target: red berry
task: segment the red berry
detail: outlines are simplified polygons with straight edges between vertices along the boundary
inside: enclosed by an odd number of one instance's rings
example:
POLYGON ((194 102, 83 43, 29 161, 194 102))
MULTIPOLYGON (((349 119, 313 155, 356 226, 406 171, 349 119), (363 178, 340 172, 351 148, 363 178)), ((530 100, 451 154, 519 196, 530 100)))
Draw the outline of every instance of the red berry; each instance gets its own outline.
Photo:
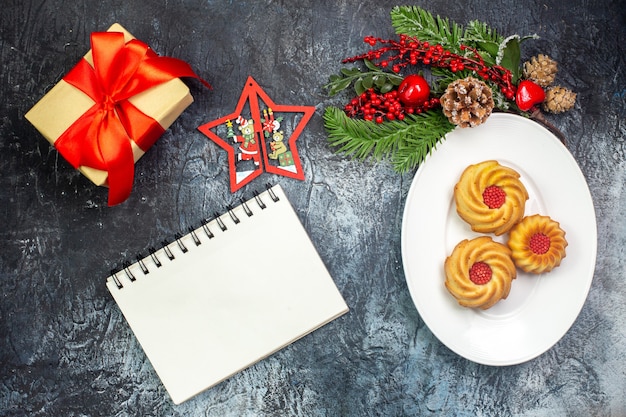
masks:
POLYGON ((480 261, 475 263, 474 263, 470 269, 469 273, 469 277, 471 281, 475 284, 479 285, 483 285, 487 283, 491 280, 492 276, 492 270, 490 266, 484 262, 480 261))
POLYGON ((412 74, 405 77, 398 88, 398 99, 404 104, 408 106, 415 106, 420 105, 427 101, 430 95, 430 88, 426 80, 421 76, 416 74, 412 74))
POLYGON ((506 195, 505 191, 499 187, 493 185, 488 187, 484 190, 482 195, 483 201, 490 209, 494 209, 499 208, 505 203, 506 195))
POLYGON ((549 250, 550 246, 550 238, 542 233, 536 233, 531 236, 529 243, 529 247, 532 252, 536 254, 545 254, 549 250))

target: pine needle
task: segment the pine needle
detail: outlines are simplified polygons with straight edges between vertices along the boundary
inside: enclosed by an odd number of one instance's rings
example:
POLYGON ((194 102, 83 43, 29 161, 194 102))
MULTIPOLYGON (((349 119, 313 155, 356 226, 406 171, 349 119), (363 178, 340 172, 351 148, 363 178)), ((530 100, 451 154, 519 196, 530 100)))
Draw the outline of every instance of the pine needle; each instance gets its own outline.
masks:
POLYGON ((401 173, 406 172, 418 166, 433 150, 446 134, 455 128, 440 111, 431 111, 415 115, 409 115, 402 121, 394 120, 379 124, 375 122, 349 118, 344 111, 336 107, 327 107, 324 114, 324 125, 329 134, 328 140, 330 145, 337 148, 337 152, 348 155, 360 160, 371 158, 376 160, 389 159, 396 171, 401 173))
POLYGON ((421 41, 426 41, 432 44, 440 44, 445 48, 455 52, 459 52, 459 47, 463 34, 463 27, 454 22, 449 21, 447 18, 435 17, 429 12, 417 6, 396 6, 391 11, 391 21, 396 33, 418 38, 421 41))

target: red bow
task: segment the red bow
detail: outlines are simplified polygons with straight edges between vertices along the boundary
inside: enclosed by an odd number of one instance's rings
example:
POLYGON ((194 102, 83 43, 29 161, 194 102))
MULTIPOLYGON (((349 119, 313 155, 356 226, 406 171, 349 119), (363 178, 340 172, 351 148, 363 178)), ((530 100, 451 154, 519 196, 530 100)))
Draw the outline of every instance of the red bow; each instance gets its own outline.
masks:
POLYGON ((114 205, 125 201, 130 194, 134 178, 134 160, 130 140, 134 141, 145 152, 164 132, 163 126, 130 103, 128 99, 145 90, 173 79, 183 77, 197 78, 208 87, 207 83, 198 77, 187 63, 178 59, 159 56, 144 43, 134 39, 126 43, 123 34, 118 32, 95 32, 91 36, 93 67, 84 58, 64 77, 65 81, 87 94, 96 103, 72 124, 55 142, 55 147, 74 167, 87 166, 107 172, 109 189, 108 205, 114 205))

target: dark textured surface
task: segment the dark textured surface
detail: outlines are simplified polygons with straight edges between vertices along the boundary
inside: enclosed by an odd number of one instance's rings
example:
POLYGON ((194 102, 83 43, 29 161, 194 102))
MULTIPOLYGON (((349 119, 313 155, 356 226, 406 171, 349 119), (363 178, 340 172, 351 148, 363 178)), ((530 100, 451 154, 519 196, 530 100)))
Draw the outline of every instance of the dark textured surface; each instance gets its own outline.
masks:
MULTIPOLYGON (((178 0, 158 2, 10 0, 3 2, 0 29, 0 416, 362 416, 366 415, 547 416, 626 416, 626 283, 626 61, 626 5, 623 0, 417 1, 418 5, 462 23, 475 19, 484 20, 504 34, 538 34, 541 39, 524 44, 524 57, 546 52, 560 63, 559 81, 580 93, 575 111, 549 119, 567 136, 567 144, 588 181, 597 214, 598 252, 595 276, 587 302, 570 331, 550 351, 525 364, 501 368, 478 365, 457 356, 440 343, 423 324, 409 296, 402 267, 400 245, 402 214, 412 175, 397 175, 387 163, 359 163, 331 153, 320 117, 326 105, 342 103, 345 97, 329 99, 321 88, 330 74, 338 71, 341 59, 364 50, 363 35, 391 36, 389 9, 399 3, 387 1, 242 1, 178 0), (229 191, 224 152, 196 131, 198 125, 233 111, 246 76, 251 75, 277 103, 317 106, 317 112, 298 142, 306 177, 304 182, 268 176, 264 179, 282 184, 351 309, 349 314, 179 407, 172 404, 105 287, 104 279, 111 268, 238 198, 229 191), (161 54, 185 59, 216 88, 210 92, 190 82, 195 102, 137 164, 135 188, 128 202, 108 209, 105 189, 96 187, 69 166, 22 116, 88 49, 89 32, 105 29, 117 21, 161 54)), ((244 192, 261 185, 263 179, 253 182, 244 192)))

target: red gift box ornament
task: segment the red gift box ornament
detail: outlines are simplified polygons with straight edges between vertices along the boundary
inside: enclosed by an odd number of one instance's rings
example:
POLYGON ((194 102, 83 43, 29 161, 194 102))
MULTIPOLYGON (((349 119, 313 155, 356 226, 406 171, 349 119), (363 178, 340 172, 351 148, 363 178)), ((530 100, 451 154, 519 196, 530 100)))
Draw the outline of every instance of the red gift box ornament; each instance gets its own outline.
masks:
POLYGON ((96 103, 73 123, 55 142, 55 146, 73 167, 88 166, 108 172, 109 189, 108 204, 112 206, 125 201, 131 193, 134 177, 134 163, 131 140, 144 151, 151 147, 164 132, 163 126, 134 106, 128 99, 146 90, 175 78, 186 77, 196 78, 209 88, 209 84, 196 75, 187 63, 178 59, 159 56, 144 43, 135 39, 125 42, 124 34, 119 32, 96 32, 91 34, 93 66, 84 58, 64 77, 64 81, 85 93, 96 103))

